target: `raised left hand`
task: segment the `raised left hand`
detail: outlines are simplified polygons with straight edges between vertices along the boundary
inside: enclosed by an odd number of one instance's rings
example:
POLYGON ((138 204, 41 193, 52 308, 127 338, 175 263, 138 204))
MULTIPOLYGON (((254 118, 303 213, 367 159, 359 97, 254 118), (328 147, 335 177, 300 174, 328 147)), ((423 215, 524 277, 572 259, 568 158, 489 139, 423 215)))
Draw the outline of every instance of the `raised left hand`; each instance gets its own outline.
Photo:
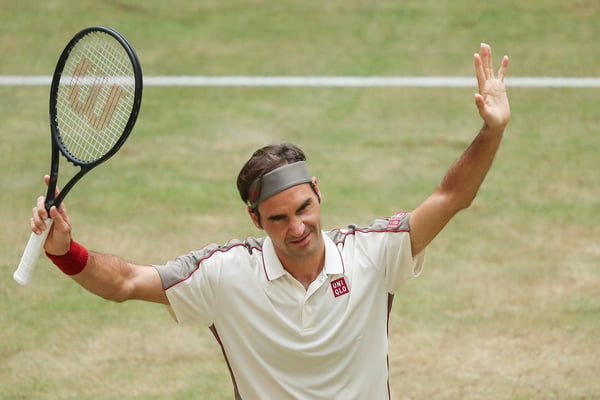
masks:
POLYGON ((474 54, 474 60, 479 92, 475 94, 475 100, 480 115, 484 121, 486 127, 495 130, 503 131, 510 119, 510 107, 504 83, 504 79, 509 60, 507 56, 503 56, 497 78, 494 74, 492 59, 492 52, 491 48, 488 44, 482 43, 480 47, 480 53, 474 54))

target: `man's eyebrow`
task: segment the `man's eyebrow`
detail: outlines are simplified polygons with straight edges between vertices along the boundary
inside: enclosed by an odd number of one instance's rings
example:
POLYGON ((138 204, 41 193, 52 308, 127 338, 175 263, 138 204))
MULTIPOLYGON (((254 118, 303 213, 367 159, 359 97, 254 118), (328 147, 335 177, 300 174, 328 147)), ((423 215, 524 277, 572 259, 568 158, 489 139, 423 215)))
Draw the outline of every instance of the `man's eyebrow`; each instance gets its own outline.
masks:
POLYGON ((306 199, 296 211, 297 212, 299 212, 303 210, 309 206, 313 201, 313 199, 309 197, 309 198, 306 199))
POLYGON ((286 215, 284 214, 274 214, 276 215, 271 215, 267 217, 267 220, 274 221, 280 220, 286 217, 286 215))
MULTIPOLYGON (((302 211, 312 204, 313 203, 313 199, 312 198, 308 198, 296 209, 296 213, 298 213, 302 211)), ((287 216, 286 214, 275 214, 267 217, 268 220, 273 221, 281 220, 287 216)))

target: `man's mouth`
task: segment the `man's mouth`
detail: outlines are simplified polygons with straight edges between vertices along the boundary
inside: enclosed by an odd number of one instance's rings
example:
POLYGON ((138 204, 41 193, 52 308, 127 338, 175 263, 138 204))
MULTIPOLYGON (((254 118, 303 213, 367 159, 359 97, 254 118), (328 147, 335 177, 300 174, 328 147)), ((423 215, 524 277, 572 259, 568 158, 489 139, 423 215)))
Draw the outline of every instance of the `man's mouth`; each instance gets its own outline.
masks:
POLYGON ((297 239, 290 240, 290 242, 292 245, 299 246, 306 244, 309 240, 310 236, 310 233, 308 233, 297 239))

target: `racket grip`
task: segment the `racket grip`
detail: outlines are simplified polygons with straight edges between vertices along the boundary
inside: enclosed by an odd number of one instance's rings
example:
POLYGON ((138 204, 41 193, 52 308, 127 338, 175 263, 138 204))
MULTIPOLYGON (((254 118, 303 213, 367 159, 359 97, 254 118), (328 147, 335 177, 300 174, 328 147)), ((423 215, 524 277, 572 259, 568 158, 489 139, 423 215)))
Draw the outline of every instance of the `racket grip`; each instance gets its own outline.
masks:
POLYGON ((53 222, 51 219, 46 219, 46 228, 42 233, 38 235, 32 232, 17 269, 13 275, 15 281, 22 285, 26 285, 30 283, 38 259, 40 255, 53 222))

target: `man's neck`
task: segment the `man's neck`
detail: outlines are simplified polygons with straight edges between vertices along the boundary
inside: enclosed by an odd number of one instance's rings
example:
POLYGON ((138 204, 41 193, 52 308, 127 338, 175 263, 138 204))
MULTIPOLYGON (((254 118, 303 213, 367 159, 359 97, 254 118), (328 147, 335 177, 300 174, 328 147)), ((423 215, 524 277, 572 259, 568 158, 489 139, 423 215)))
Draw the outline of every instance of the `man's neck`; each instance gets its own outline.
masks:
POLYGON ((323 250, 311 257, 304 259, 287 260, 279 256, 280 261, 287 272, 289 273, 307 290, 311 283, 317 278, 324 268, 325 252, 324 247, 323 250))

